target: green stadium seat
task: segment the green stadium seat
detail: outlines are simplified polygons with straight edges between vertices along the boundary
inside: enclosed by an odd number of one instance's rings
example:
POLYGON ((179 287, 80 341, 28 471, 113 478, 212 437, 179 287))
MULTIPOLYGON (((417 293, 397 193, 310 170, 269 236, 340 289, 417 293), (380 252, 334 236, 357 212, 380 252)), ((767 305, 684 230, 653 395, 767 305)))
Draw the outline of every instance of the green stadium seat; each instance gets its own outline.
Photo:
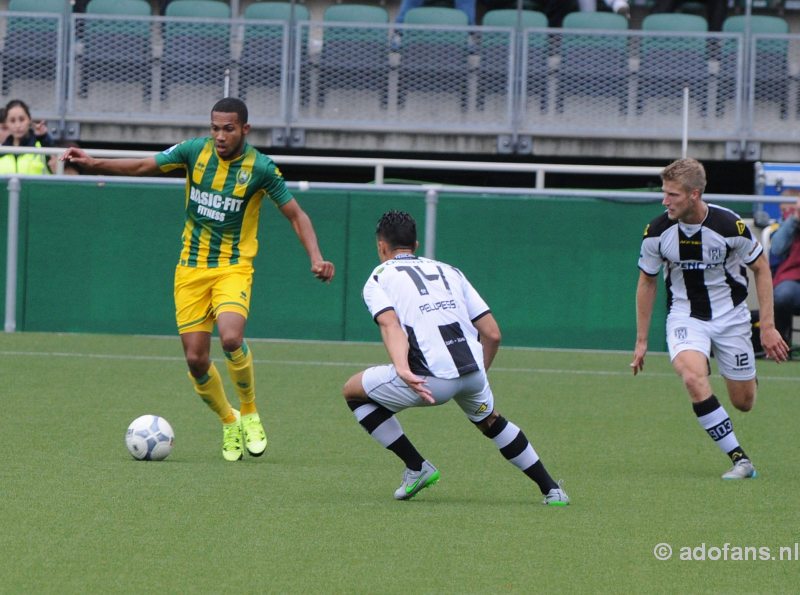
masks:
POLYGON ((324 106, 328 89, 365 90, 378 91, 381 107, 386 107, 388 100, 389 57, 388 38, 389 14, 383 7, 378 6, 354 4, 335 4, 326 8, 323 17, 323 44, 318 67, 318 88, 317 101, 319 106, 324 106), (372 24, 376 27, 361 26, 372 24))
POLYGON ((412 28, 402 29, 402 44, 400 50, 401 57, 398 73, 398 107, 404 107, 407 94, 410 90, 428 92, 434 91, 445 92, 457 90, 461 111, 467 110, 469 37, 467 32, 468 16, 462 11, 454 8, 436 7, 420 7, 409 10, 405 18, 404 25, 433 25, 466 27, 464 29, 412 28))
POLYGON ((2 95, 9 95, 12 80, 18 79, 55 80, 59 49, 58 44, 60 37, 58 28, 64 28, 66 24, 64 18, 67 5, 64 0, 9 0, 8 7, 9 14, 6 24, 5 42, 2 51, 2 95), (25 13, 42 13, 34 17, 13 15, 14 12, 25 13))
MULTIPOLYGON (((239 63, 239 77, 238 92, 241 99, 245 100, 250 87, 255 86, 273 89, 280 88, 287 75, 282 70, 289 52, 293 50, 289 46, 289 28, 295 23, 310 20, 309 8, 301 4, 286 2, 257 2, 247 6, 243 14, 244 19, 255 21, 273 21, 269 23, 245 24, 243 48, 239 63)), ((307 32, 301 42, 302 57, 307 55, 307 32)))
POLYGON ((625 35, 611 35, 606 32, 622 32, 628 30, 628 19, 622 15, 610 12, 571 12, 565 18, 562 26, 563 32, 560 53, 561 58, 556 87, 556 112, 563 112, 565 95, 613 96, 617 98, 619 115, 624 115, 626 111, 630 70, 628 66, 629 56, 629 38, 625 35))
POLYGON ((216 87, 223 88, 225 72, 231 65, 230 46, 229 42, 231 9, 228 3, 215 0, 173 0, 166 8, 165 16, 185 19, 180 21, 168 20, 164 27, 164 49, 162 57, 161 101, 167 99, 170 87, 176 83, 216 87))
MULTIPOLYGON (((543 12, 534 10, 494 9, 485 13, 481 24, 485 27, 506 27, 514 31, 498 32, 483 31, 481 35, 480 54, 480 67, 478 75, 478 86, 476 98, 476 108, 484 109, 486 95, 503 94, 508 95, 512 92, 510 88, 509 72, 515 70, 518 62, 513 54, 513 40, 515 35, 521 35, 525 29, 543 29, 548 27, 547 17, 543 12)), ((542 111, 547 107, 547 75, 548 35, 544 33, 530 33, 527 40, 526 93, 528 97, 535 96, 539 98, 542 111)))
POLYGON ((692 14, 672 13, 657 13, 646 16, 642 22, 642 31, 657 33, 674 33, 674 35, 651 35, 642 37, 640 45, 636 113, 641 114, 644 108, 645 100, 652 97, 666 97, 674 99, 682 97, 684 87, 688 86, 690 90, 690 97, 698 102, 702 114, 706 113, 708 105, 708 60, 706 48, 707 37, 692 34, 708 32, 708 24, 704 17, 692 14), (691 35, 680 36, 685 33, 691 35))
MULTIPOLYGON (((788 62, 789 43, 788 39, 780 37, 789 34, 789 23, 781 17, 766 15, 750 15, 749 20, 749 30, 751 34, 773 34, 780 36, 775 39, 760 36, 755 47, 754 65, 751 61, 751 67, 755 67, 754 86, 752 95, 758 101, 778 101, 781 119, 788 118, 788 102, 790 77, 788 62)), ((720 54, 720 63, 716 109, 716 116, 725 115, 726 103, 734 98, 737 86, 737 75, 740 71, 738 47, 738 43, 726 38, 723 42, 720 54)), ((723 33, 744 33, 748 27, 747 16, 730 16, 723 22, 723 33)), ((750 76, 750 72, 742 72, 745 81, 750 76)), ((752 47, 745 47, 744 52, 751 52, 752 47)))
MULTIPOLYGON (((149 101, 152 87, 151 24, 148 20, 128 19, 101 19, 87 18, 83 23, 83 50, 79 58, 80 68, 79 97, 87 97, 90 82, 105 81, 133 82, 142 84, 144 100, 149 101)), ((86 14, 125 17, 152 17, 151 5, 145 0, 91 0, 87 6, 86 14)))

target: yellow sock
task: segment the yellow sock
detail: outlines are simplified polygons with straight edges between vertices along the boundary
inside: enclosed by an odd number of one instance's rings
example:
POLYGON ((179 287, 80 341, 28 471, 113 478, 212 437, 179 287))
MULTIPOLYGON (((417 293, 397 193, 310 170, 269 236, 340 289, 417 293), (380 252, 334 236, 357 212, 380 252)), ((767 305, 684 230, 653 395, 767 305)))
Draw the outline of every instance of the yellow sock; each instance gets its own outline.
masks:
POLYGON ((200 378, 194 378, 189 372, 189 377, 193 384, 194 390, 202 399, 219 417, 225 423, 232 423, 235 419, 231 406, 225 394, 225 391, 219 374, 213 362, 212 363, 206 375, 200 378))
POLYGON ((242 415, 245 415, 256 412, 255 399, 253 356, 246 343, 243 343, 240 348, 232 352, 224 352, 226 364, 240 401, 240 411, 242 415))

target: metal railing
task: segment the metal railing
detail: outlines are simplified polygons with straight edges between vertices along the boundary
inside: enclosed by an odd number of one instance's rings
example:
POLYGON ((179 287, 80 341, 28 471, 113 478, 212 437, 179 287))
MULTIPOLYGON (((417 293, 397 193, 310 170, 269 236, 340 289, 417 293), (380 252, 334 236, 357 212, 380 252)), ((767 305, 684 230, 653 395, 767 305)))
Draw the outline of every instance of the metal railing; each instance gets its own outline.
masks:
POLYGON ((542 135, 577 138, 680 139, 684 87, 689 89, 691 138, 745 142, 751 140, 800 141, 800 102, 798 98, 800 35, 532 29, 364 24, 158 17, 131 17, 79 14, 66 15, 0 12, 2 59, 0 102, 15 97, 26 98, 38 114, 66 129, 68 123, 110 122, 116 125, 155 126, 170 125, 207 126, 209 106, 226 91, 247 98, 253 125, 283 129, 360 130, 378 132, 478 134, 483 135, 542 135))
MULTIPOLYGON (((525 166, 537 172, 537 188, 491 188, 491 194, 499 196, 518 196, 528 200, 557 197, 592 198, 611 200, 618 202, 658 202, 663 198, 660 192, 650 192, 561 189, 544 189, 544 173, 548 171, 570 171, 576 173, 602 173, 612 175, 633 174, 656 175, 660 168, 610 166, 568 166, 540 164, 534 167, 519 164, 461 163, 472 168, 499 171, 519 171, 525 166)), ((159 184, 182 186, 186 182, 178 178, 152 178, 112 176, 0 176, 0 183, 7 182, 8 200, 6 246, 4 332, 15 332, 17 328, 16 314, 17 310, 20 195, 26 180, 33 179, 37 181, 48 178, 61 183, 80 183, 91 177, 99 183, 106 181, 129 181, 145 185, 159 184)), ((424 255, 429 258, 436 258, 437 216, 439 193, 447 191, 467 195, 487 195, 486 187, 448 186, 437 184, 414 185, 402 184, 352 184, 302 181, 286 183, 291 191, 302 192, 317 190, 365 190, 371 193, 403 193, 414 192, 423 194, 425 200, 424 255)), ((784 201, 785 197, 757 195, 729 195, 707 194, 704 198, 710 202, 773 203, 784 201)), ((431 162, 408 160, 386 160, 380 164, 381 169, 400 161, 402 167, 417 166, 430 168, 431 162)), ((91 151, 95 156, 142 156, 150 153, 115 151, 91 151)), ((52 149, 10 148, 14 153, 29 152, 53 154, 59 151, 52 149)), ((348 164, 377 168, 379 164, 353 158, 348 164)), ((310 158, 324 162, 331 163, 331 158, 310 158)))

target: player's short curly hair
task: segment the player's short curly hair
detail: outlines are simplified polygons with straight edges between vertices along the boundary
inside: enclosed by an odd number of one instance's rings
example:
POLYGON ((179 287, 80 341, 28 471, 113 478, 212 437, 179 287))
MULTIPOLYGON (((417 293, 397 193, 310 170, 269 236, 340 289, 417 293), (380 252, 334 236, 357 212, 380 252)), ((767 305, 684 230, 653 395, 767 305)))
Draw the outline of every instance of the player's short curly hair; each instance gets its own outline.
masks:
POLYGON ((697 160, 690 158, 684 158, 675 161, 664 168, 661 173, 661 177, 662 181, 678 182, 687 192, 698 190, 702 196, 707 183, 706 173, 702 164, 697 160))
POLYGON ((245 103, 241 99, 230 97, 226 97, 216 102, 212 108, 211 112, 232 113, 236 113, 239 119, 239 123, 243 125, 248 123, 248 109, 245 103))
POLYGON ((386 242, 392 248, 405 248, 416 249, 417 236, 416 223, 413 217, 409 214, 405 212, 396 210, 390 210, 382 215, 377 224, 376 229, 376 234, 377 238, 386 242))

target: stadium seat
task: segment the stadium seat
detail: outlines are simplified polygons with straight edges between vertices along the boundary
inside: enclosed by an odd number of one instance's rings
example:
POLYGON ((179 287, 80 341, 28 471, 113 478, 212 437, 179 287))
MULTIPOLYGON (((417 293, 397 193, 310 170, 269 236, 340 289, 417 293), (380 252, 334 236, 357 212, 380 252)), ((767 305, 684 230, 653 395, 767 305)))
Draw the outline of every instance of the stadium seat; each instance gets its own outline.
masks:
POLYGON ((451 92, 455 90, 458 95, 460 108, 464 112, 467 108, 468 78, 469 69, 468 58, 469 50, 468 19, 466 13, 455 8, 433 7, 418 7, 408 11, 403 25, 412 25, 402 29, 402 39, 400 64, 398 72, 398 106, 404 108, 408 91, 437 92, 451 92), (430 27, 413 27, 425 24, 430 27))
POLYGON ((690 97, 698 103, 701 113, 705 115, 708 105, 708 63, 706 49, 707 36, 701 35, 694 35, 708 32, 708 26, 705 18, 697 15, 676 13, 657 13, 646 16, 642 22, 642 30, 649 33, 641 38, 636 103, 636 114, 641 115, 644 109, 645 100, 652 97, 666 97, 679 100, 682 96, 684 87, 689 86, 690 97))
MULTIPOLYGON (((784 36, 789 33, 789 25, 787 21, 777 16, 761 15, 750 15, 749 27, 750 33, 759 35, 755 47, 745 47, 744 52, 750 55, 750 69, 755 68, 754 77, 750 79, 751 73, 742 71, 739 62, 738 43, 729 39, 723 40, 720 56, 720 63, 716 110, 717 117, 725 114, 726 102, 734 98, 739 72, 745 81, 752 80, 754 84, 751 94, 756 101, 778 101, 781 120, 788 117, 789 73, 788 59, 789 41, 784 36), (775 34, 779 38, 771 39, 760 35, 775 34)), ((723 25, 723 33, 744 33, 747 28, 746 16, 731 16, 726 19, 723 25)), ((748 41, 741 36, 739 43, 748 41)))
POLYGON ((588 95, 594 97, 610 96, 617 98, 619 115, 624 115, 627 111, 627 101, 630 71, 628 66, 629 56, 629 36, 613 32, 628 31, 628 19, 622 15, 610 12, 572 12, 566 16, 563 22, 560 54, 561 58, 556 85, 556 111, 562 113, 565 95, 588 95))
MULTIPOLYGON (((250 87, 256 86, 274 89, 280 88, 285 79, 284 65, 292 48, 289 47, 290 29, 295 22, 308 21, 310 17, 308 8, 301 4, 286 2, 257 2, 247 6, 242 16, 247 20, 271 22, 245 24, 243 48, 239 64, 239 75, 238 92, 241 99, 245 100, 250 87)), ((303 38, 302 56, 306 56, 307 39, 303 38)))
MULTIPOLYGON (((504 27, 512 29, 506 32, 483 31, 481 35, 480 64, 476 105, 477 109, 483 109, 486 96, 492 94, 503 94, 510 98, 513 77, 509 78, 509 73, 517 71, 519 59, 514 54, 514 36, 523 34, 526 29, 547 29, 547 17, 543 12, 530 10, 496 9, 485 13, 482 22, 483 27, 504 27)), ((526 82, 527 96, 539 96, 541 111, 545 111, 547 104, 547 52, 548 43, 547 34, 543 32, 529 32, 526 47, 527 71, 526 82)))
POLYGON ((144 101, 150 101, 152 83, 151 60, 151 25, 149 20, 129 19, 124 17, 151 17, 151 5, 145 0, 91 0, 87 6, 86 15, 102 15, 107 18, 88 18, 83 21, 83 50, 80 57, 80 72, 79 97, 87 97, 90 82, 101 81, 113 81, 142 84, 144 101))
POLYGON ((2 50, 2 95, 9 95, 12 80, 18 79, 55 80, 59 52, 60 30, 64 29, 65 4, 64 0, 9 0, 8 9, 9 13, 42 13, 35 16, 18 16, 11 14, 7 18, 5 40, 2 50))
POLYGON ((216 87, 222 91, 226 69, 231 65, 229 39, 231 26, 229 22, 231 14, 230 6, 225 2, 214 0, 174 0, 167 6, 165 14, 168 18, 164 28, 164 49, 162 57, 162 72, 160 96, 162 101, 167 99, 170 87, 176 83, 216 87))
POLYGON ((388 13, 383 7, 353 4, 333 4, 326 9, 323 16, 323 44, 318 67, 318 78, 317 101, 320 107, 324 106, 327 92, 331 89, 366 90, 377 91, 380 98, 380 107, 385 108, 388 102, 389 57, 388 50, 388 13), (364 25, 377 25, 372 27, 364 25))

